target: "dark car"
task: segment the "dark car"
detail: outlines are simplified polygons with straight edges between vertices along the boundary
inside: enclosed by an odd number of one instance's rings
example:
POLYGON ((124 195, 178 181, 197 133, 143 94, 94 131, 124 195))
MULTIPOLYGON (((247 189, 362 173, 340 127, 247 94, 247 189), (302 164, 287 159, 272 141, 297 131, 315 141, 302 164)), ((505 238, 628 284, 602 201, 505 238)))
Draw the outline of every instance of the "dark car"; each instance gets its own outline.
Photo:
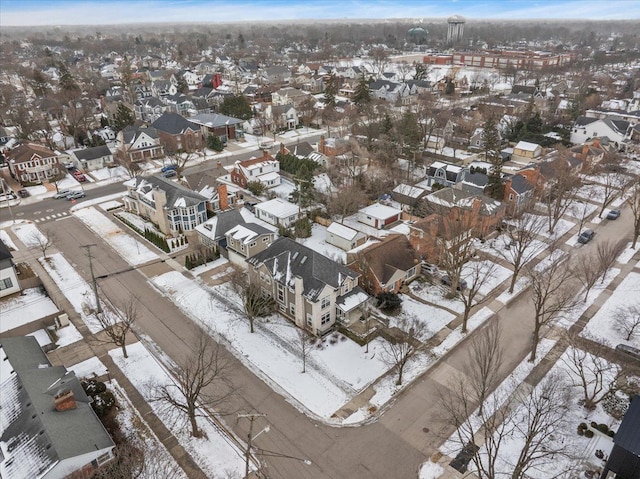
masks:
MULTIPOLYGON (((455 288, 459 291, 463 290, 467 288, 467 282, 463 279, 458 280, 457 288, 455 288)), ((441 282, 442 284, 447 286, 451 286, 452 284, 451 280, 449 276, 445 274, 441 278, 441 282)))
POLYGON ((578 238, 578 242, 582 244, 585 244, 592 240, 595 235, 594 231, 589 229, 585 229, 579 236, 578 238))
POLYGON ((638 361, 640 361, 640 349, 635 348, 631 346, 629 346, 625 344, 619 344, 615 347, 617 351, 638 361))
POLYGON ((25 189, 22 189, 18 191, 18 195, 23 198, 26 198, 30 196, 30 195, 29 191, 25 189))
POLYGON ((615 220, 619 218, 620 214, 620 210, 619 209, 615 209, 608 212, 606 219, 607 218, 609 220, 615 220))
POLYGON ((173 171, 177 170, 178 166, 177 164, 169 164, 171 165, 164 166, 161 170, 162 173, 165 173, 169 171, 173 171))
POLYGON ((166 178, 169 178, 177 176, 177 172, 174 170, 170 169, 163 172, 162 171, 162 176, 166 178))

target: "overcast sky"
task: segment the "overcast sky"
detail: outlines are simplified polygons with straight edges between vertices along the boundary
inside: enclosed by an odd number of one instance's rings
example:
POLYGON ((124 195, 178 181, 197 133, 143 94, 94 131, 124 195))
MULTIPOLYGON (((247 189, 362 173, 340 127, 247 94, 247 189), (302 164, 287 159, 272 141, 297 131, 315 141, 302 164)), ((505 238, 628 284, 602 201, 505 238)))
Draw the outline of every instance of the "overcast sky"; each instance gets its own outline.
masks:
POLYGON ((447 17, 454 14, 462 15, 470 19, 572 19, 621 20, 640 19, 640 0, 634 0, 452 0, 215 0, 0 0, 0 26, 37 25, 88 25, 134 23, 148 23, 260 21, 302 19, 370 19, 393 18, 425 18, 447 17))

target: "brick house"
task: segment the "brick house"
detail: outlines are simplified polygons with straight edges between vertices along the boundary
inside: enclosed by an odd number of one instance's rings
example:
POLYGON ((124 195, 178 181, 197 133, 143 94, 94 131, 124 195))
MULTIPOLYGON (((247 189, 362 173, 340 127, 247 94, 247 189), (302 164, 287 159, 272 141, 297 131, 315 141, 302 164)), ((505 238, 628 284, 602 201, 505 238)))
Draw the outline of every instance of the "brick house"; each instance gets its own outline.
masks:
POLYGON ((195 125, 177 113, 168 113, 168 111, 151 124, 157 130, 159 140, 167 153, 174 153, 180 151, 191 151, 200 150, 204 147, 204 143, 200 128, 195 125))
POLYGON ((524 175, 517 174, 508 178, 505 182, 504 196, 503 200, 507 205, 507 210, 510 215, 516 215, 529 207, 534 200, 535 184, 530 183, 524 175))
POLYGON ((260 182, 269 188, 279 185, 281 181, 279 172, 280 170, 280 163, 264 149, 260 158, 254 158, 242 161, 236 161, 233 169, 231 172, 231 182, 245 189, 249 183, 256 181, 260 182))
POLYGON ((33 143, 27 143, 19 146, 9 152, 7 156, 9 168, 11 176, 24 185, 32 183, 40 183, 51 180, 66 171, 63 166, 68 157, 43 146, 33 143))
POLYGON ((128 162, 139 162, 162 158, 164 155, 164 150, 159 141, 157 129, 151 127, 143 128, 133 126, 129 126, 118 133, 116 141, 117 146, 115 156, 128 162))
POLYGON ((211 113, 209 114, 201 114, 190 117, 188 121, 196 125, 201 129, 202 137, 206 140, 211 135, 218 136, 225 145, 228 140, 233 140, 242 136, 241 127, 243 120, 219 114, 211 113))

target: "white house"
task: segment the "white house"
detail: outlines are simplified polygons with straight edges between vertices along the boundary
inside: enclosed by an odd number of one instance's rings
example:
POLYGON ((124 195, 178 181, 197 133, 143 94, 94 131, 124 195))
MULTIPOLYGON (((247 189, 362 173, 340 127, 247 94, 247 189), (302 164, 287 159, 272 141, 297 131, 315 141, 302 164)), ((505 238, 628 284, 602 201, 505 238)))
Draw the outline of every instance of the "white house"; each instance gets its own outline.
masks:
POLYGON ((353 249, 363 244, 366 240, 367 236, 363 233, 336 222, 334 222, 327 228, 325 240, 327 244, 331 244, 343 250, 348 251, 353 249))
POLYGON ((514 161, 523 161, 528 162, 535 159, 539 158, 542 154, 542 148, 539 144, 523 141, 519 141, 514 148, 512 159, 514 161))
POLYGON ((16 273, 15 267, 13 261, 13 257, 8 248, 2 240, 0 240, 0 297, 8 296, 21 290, 16 273))
POLYGON ((280 167, 279 161, 272 157, 267 151, 263 151, 263 156, 243 161, 236 161, 231 172, 231 181, 235 184, 243 188, 252 182, 258 181, 268 188, 272 188, 281 184, 280 172, 280 167))
POLYGON ((105 145, 94 147, 79 150, 70 151, 70 158, 81 165, 82 169, 89 171, 100 169, 113 163, 113 155, 110 149, 105 145))
POLYGON ((358 219, 360 222, 378 229, 381 229, 399 220, 403 211, 398 209, 378 203, 375 203, 359 210, 358 219))
POLYGON ((255 207, 255 214, 257 218, 262 220, 271 225, 289 227, 300 217, 299 207, 298 206, 280 198, 276 198, 271 200, 257 204, 255 207))
POLYGON ((607 137, 619 148, 627 137, 627 133, 630 123, 622 120, 605 119, 601 119, 585 117, 578 117, 571 130, 570 141, 573 144, 582 144, 591 139, 598 137, 607 137))

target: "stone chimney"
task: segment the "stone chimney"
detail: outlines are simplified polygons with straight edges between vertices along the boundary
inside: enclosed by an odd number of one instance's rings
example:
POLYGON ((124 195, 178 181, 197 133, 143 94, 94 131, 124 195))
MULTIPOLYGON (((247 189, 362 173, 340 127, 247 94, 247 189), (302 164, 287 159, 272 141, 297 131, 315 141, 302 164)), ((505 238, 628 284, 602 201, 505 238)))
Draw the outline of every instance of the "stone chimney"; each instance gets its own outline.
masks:
POLYGON ((217 190, 219 198, 219 207, 221 211, 225 211, 229 208, 227 186, 226 184, 220 184, 217 188, 217 190))
POLYGON ((325 140, 324 135, 321 135, 319 142, 318 150, 320 154, 325 154, 325 140))
POLYGON ((69 390, 65 390, 54 396, 54 403, 56 411, 64 411, 78 408, 75 400, 73 391, 69 390))

